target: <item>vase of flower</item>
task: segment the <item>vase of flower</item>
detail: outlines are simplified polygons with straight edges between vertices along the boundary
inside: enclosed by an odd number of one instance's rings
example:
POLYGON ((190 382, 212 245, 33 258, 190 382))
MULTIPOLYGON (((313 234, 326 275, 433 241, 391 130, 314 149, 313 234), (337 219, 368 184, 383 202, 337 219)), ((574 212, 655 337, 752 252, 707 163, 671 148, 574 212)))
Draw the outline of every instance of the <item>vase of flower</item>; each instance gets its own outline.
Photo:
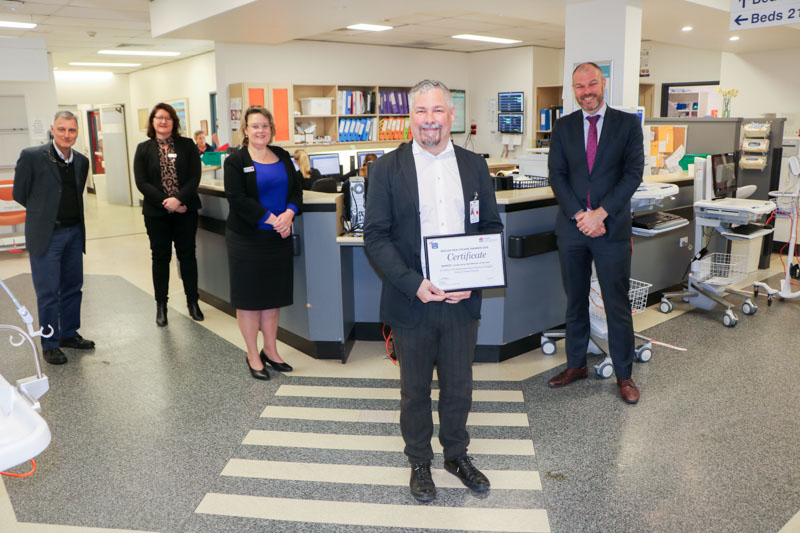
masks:
POLYGON ((722 111, 721 118, 730 118, 730 107, 732 98, 738 95, 738 90, 733 88, 725 90, 718 86, 717 91, 719 93, 722 95, 722 111))

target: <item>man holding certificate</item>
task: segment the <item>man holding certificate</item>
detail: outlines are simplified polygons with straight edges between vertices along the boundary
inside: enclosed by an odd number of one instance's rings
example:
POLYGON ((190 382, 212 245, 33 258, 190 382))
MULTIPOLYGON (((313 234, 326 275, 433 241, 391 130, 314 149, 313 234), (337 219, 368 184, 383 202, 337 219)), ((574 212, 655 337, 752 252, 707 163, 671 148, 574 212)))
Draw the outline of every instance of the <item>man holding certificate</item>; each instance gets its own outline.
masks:
POLYGON ((364 235, 367 252, 383 277, 380 318, 391 327, 401 375, 401 430, 405 443, 405 452, 412 466, 410 485, 411 493, 418 501, 427 502, 435 499, 436 491, 431 475, 433 425, 430 394, 434 366, 437 370, 440 393, 438 407, 440 421, 439 440, 444 449, 445 469, 457 476, 467 487, 479 492, 489 490, 490 482, 472 463, 467 454, 469 439, 465 424, 471 407, 473 362, 481 304, 481 293, 470 277, 475 271, 465 265, 474 263, 479 268, 502 269, 502 256, 495 267, 487 266, 492 250, 484 250, 478 238, 455 244, 444 239, 429 244, 432 250, 450 246, 452 254, 438 263, 453 290, 447 292, 432 282, 427 270, 425 237, 484 233, 488 239, 495 238, 503 230, 486 162, 480 156, 454 145, 449 136, 455 112, 449 89, 440 81, 424 80, 411 89, 409 95, 413 141, 378 159, 371 168, 364 235))

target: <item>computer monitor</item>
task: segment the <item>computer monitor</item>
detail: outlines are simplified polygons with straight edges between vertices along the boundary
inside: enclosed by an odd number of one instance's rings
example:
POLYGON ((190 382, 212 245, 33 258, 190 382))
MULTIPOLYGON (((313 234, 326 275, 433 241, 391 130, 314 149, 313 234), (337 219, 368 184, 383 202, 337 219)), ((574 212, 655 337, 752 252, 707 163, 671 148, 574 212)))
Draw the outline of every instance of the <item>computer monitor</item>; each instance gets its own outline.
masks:
POLYGON ((466 133, 466 101, 465 90, 451 89, 450 91, 455 111, 455 117, 451 125, 451 133, 466 133))
POLYGON ((524 114, 522 113, 503 113, 498 115, 498 130, 500 133, 511 134, 523 134, 524 114))
POLYGON ((325 153, 321 154, 313 154, 309 155, 309 158, 311 166, 319 171, 322 176, 335 176, 341 174, 341 169, 339 155, 338 153, 325 153))
POLYGON ((524 92, 520 91, 516 92, 502 92, 498 93, 498 112, 503 113, 520 113, 524 112, 524 92))
POLYGON ((725 154, 715 154, 711 155, 711 166, 714 198, 736 198, 737 186, 738 163, 733 152, 725 154))
POLYGON ((357 157, 358 167, 356 168, 360 168, 363 166, 364 158, 369 154, 374 154, 377 158, 385 154, 384 150, 370 150, 368 151, 357 151, 357 157))

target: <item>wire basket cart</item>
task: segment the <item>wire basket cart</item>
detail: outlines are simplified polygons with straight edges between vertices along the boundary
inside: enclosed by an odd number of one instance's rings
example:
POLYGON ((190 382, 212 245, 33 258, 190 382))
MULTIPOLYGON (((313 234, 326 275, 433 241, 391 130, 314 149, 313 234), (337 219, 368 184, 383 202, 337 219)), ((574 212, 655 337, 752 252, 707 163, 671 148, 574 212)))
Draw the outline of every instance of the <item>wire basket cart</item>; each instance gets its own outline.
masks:
POLYGON ((695 307, 706 310, 711 310, 718 304, 724 306, 726 310, 722 317, 723 324, 727 327, 733 327, 738 324, 738 319, 732 310, 733 304, 724 299, 724 294, 738 294, 746 298, 742 305, 742 312, 746 315, 754 315, 759 307, 750 299, 751 293, 735 289, 731 286, 743 281, 747 274, 746 258, 741 255, 722 253, 711 253, 692 262, 686 291, 664 293, 658 309, 663 313, 669 313, 675 308, 670 298, 681 298, 683 302, 689 303, 695 307))
MULTIPOLYGON (((613 365, 611 357, 603 347, 608 338, 608 326, 600 286, 597 278, 592 278, 589 299, 590 326, 589 353, 605 355, 603 359, 593 367, 599 377, 607 379, 613 375, 613 365)), ((647 297, 652 284, 637 280, 631 278, 628 294, 631 306, 631 314, 641 313, 646 307, 647 297)), ((551 355, 556 352, 555 339, 566 337, 566 332, 562 329, 543 332, 541 339, 541 347, 544 354, 551 355)), ((634 332, 636 338, 645 342, 635 347, 635 360, 645 363, 652 359, 652 341, 648 338, 634 332)))

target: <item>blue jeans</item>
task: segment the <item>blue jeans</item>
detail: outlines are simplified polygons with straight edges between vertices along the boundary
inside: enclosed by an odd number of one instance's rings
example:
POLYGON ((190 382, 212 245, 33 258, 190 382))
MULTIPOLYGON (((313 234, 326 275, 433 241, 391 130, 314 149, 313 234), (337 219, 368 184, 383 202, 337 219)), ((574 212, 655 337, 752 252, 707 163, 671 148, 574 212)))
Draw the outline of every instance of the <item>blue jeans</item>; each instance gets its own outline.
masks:
POLYGON ((65 227, 55 227, 47 252, 39 256, 30 255, 30 259, 33 282, 37 298, 39 325, 44 328, 44 333, 48 332, 48 324, 53 330, 53 335, 48 338, 41 337, 43 351, 59 348, 60 340, 76 337, 80 326, 80 311, 82 296, 83 272, 82 256, 84 245, 84 238, 80 225, 65 227))

